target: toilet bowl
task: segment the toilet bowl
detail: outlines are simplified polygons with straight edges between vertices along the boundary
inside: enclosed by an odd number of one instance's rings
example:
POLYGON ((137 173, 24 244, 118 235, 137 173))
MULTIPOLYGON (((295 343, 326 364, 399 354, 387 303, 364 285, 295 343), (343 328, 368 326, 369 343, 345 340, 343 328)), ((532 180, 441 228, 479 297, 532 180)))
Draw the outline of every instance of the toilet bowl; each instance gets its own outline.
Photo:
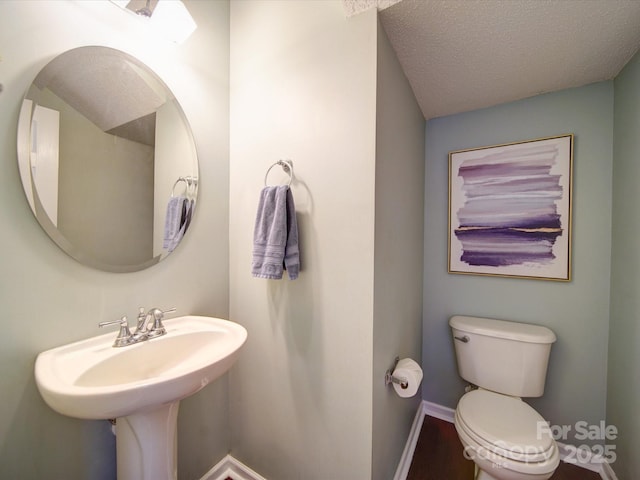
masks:
POLYGON ((552 476, 560 461, 557 445, 551 436, 544 420, 534 409, 520 399, 483 390, 475 390, 466 394, 461 398, 455 413, 455 427, 464 448, 465 457, 474 461, 479 469, 477 480, 547 480, 552 476))
POLYGON ((458 368, 460 376, 472 384, 474 389, 462 396, 455 411, 455 428, 464 447, 464 456, 476 463, 476 480, 547 480, 552 476, 559 463, 559 453, 557 445, 543 417, 524 401, 521 397, 540 397, 543 393, 551 344, 556 341, 555 334, 546 327, 507 321, 463 316, 455 316, 450 319, 458 368))

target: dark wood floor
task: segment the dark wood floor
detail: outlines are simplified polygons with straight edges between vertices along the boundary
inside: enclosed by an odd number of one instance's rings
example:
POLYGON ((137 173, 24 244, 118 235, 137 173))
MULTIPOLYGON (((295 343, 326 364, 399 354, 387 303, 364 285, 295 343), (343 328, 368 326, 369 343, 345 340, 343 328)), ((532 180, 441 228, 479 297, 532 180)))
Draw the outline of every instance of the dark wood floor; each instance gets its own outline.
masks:
MULTIPOLYGON (((474 463, 470 460, 465 459, 463 455, 463 447, 459 440, 453 424, 426 415, 416 447, 411 466, 406 480, 472 480, 474 476, 474 463)), ((577 466, 562 462, 550 480, 602 480, 598 474, 577 466)))

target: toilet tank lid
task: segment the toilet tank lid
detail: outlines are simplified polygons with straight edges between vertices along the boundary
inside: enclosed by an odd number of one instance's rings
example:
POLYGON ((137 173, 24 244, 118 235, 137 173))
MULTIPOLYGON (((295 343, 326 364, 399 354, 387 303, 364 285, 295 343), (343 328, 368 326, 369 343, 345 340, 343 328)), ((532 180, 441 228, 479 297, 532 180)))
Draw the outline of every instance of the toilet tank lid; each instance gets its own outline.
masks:
POLYGON ((556 342, 556 335, 548 328, 543 326, 500 320, 467 316, 454 316, 450 318, 449 324, 452 328, 469 333, 513 340, 530 343, 536 343, 548 344, 556 342))

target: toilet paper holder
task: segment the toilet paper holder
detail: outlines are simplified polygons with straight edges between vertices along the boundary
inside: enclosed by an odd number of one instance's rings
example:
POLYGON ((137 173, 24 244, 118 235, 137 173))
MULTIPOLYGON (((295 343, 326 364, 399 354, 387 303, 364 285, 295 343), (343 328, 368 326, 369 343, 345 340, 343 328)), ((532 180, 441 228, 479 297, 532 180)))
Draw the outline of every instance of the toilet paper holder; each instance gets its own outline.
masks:
POLYGON ((403 378, 394 377, 393 373, 396 368, 400 358, 396 357, 394 361, 393 367, 387 370, 385 374, 385 386, 386 386, 392 383, 398 384, 403 389, 408 389, 408 383, 407 379, 403 378))

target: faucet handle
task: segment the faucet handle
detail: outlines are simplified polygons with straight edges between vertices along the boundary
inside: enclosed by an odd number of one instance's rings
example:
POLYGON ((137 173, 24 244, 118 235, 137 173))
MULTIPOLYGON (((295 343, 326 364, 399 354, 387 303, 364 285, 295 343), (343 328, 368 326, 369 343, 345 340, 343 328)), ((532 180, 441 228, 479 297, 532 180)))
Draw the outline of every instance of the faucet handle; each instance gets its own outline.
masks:
POLYGON ((119 324, 121 327, 128 328, 128 321, 126 315, 117 320, 101 322, 97 325, 101 328, 110 325, 119 324))
POLYGON ((119 332, 113 345, 115 347, 120 347, 128 345, 131 343, 132 339, 131 333, 128 325, 128 321, 126 315, 119 320, 109 321, 102 322, 97 325, 101 328, 110 325, 119 324, 120 328, 119 332))
POLYGON ((162 323, 162 319, 164 318, 164 314, 169 313, 176 312, 176 307, 162 311, 158 308, 154 308, 149 311, 149 313, 153 318, 153 324, 149 330, 149 337, 152 338, 156 336, 164 335, 166 333, 166 329, 162 323))

